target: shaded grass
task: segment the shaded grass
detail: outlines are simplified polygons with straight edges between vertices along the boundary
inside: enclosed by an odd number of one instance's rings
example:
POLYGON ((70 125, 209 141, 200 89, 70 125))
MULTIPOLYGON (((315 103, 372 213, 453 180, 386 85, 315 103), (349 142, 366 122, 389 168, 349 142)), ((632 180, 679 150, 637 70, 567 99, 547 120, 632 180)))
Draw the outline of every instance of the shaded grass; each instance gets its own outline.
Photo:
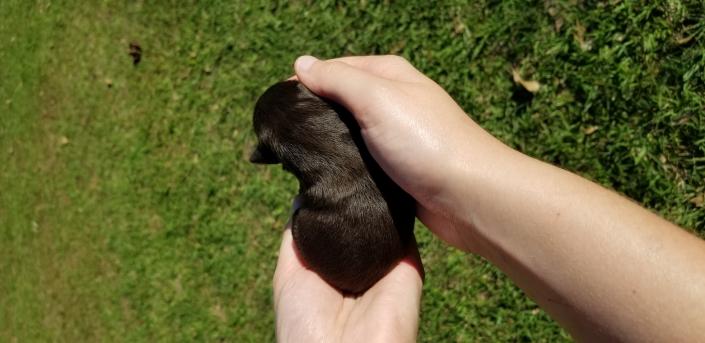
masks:
MULTIPOLYGON (((673 0, 664 4, 581 2, 573 6, 557 1, 532 2, 502 1, 387 4, 363 1, 351 6, 338 2, 137 2, 129 5, 109 2, 73 3, 11 0, 0 3, 0 77, 0 160, 4 161, 0 181, 0 341, 133 341, 178 340, 273 341, 273 320, 270 282, 281 232, 296 185, 294 178, 275 168, 257 168, 244 161, 254 142, 249 123, 254 100, 268 85, 289 75, 294 57, 306 53, 324 57, 352 54, 400 53, 447 89, 475 120, 504 141, 526 153, 572 170, 625 194, 700 235, 705 234, 705 212, 697 200, 705 191, 704 47, 703 4, 673 0), (524 92, 511 79, 512 68, 543 85, 536 95, 524 92), (126 48, 133 40, 143 46, 143 62, 133 67, 126 48)), ((566 341, 568 336, 498 271, 479 259, 449 249, 420 227, 416 231, 427 272, 419 341, 566 341)))

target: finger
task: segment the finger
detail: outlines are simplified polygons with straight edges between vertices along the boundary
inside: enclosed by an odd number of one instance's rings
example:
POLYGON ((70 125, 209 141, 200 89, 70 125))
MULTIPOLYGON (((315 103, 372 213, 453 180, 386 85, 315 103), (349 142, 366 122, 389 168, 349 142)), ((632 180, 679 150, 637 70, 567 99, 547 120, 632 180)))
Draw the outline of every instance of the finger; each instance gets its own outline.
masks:
POLYGON ((393 269, 391 273, 396 273, 393 278, 402 279, 404 280, 401 282, 410 282, 418 287, 419 292, 420 291, 425 277, 425 273, 415 237, 412 235, 412 242, 408 246, 406 255, 395 269, 393 269))
POLYGON ((379 90, 380 86, 388 82, 388 81, 363 70, 339 61, 323 61, 310 56, 302 56, 295 61, 295 70, 299 79, 305 86, 318 95, 328 98, 344 106, 354 114, 363 112, 366 107, 379 90))
POLYGON ((275 301, 279 298, 279 294, 285 283, 295 274, 297 270, 305 268, 304 267, 296 253, 296 249, 294 246, 294 239, 291 233, 291 222, 293 219, 294 212, 301 207, 301 200, 297 195, 291 203, 291 209, 289 212, 289 219, 284 227, 284 232, 282 235, 282 241, 279 247, 279 256, 277 259, 277 266, 274 272, 274 277, 272 281, 274 290, 274 297, 275 301))
POLYGON ((301 206, 301 201, 298 196, 293 199, 290 214, 290 218, 285 227, 280 246, 279 254, 273 280, 273 285, 275 292, 275 298, 277 294, 277 290, 281 288, 284 283, 299 269, 303 269, 304 267, 297 255, 295 249, 291 230, 292 226, 293 213, 301 206))
POLYGON ((300 264, 296 256, 293 245, 293 240, 290 227, 287 227, 283 234, 273 280, 273 285, 276 295, 276 290, 282 288, 282 286, 290 276, 294 274, 297 268, 301 268, 300 264))
POLYGON ((417 273, 420 277, 422 281, 425 280, 425 272, 420 255, 417 244, 415 236, 412 235, 412 244, 409 245, 406 257, 400 262, 407 264, 415 269, 417 273))
POLYGON ((409 246, 407 254, 397 266, 392 269, 389 273, 368 291, 373 295, 384 291, 390 289, 404 290, 404 292, 397 294, 403 301, 407 297, 415 298, 420 296, 423 285, 425 274, 415 239, 409 246))
POLYGON ((413 248, 408 256, 389 273, 362 296, 361 303, 370 313, 387 313, 398 319, 395 332, 410 337, 415 337, 418 329, 418 321, 421 303, 421 296, 423 284, 423 270, 416 246, 414 243, 413 248))
POLYGON ((382 287, 388 290, 392 289, 397 291, 392 295, 400 307, 406 307, 405 312, 418 314, 420 306, 420 301, 423 285, 423 268, 418 268, 410 263, 403 261, 391 271, 387 278, 382 280, 382 287))
POLYGON ((278 259, 277 266, 282 265, 288 265, 292 263, 297 264, 302 267, 303 267, 296 253, 293 241, 292 231, 292 225, 293 215, 301 206, 301 199, 298 195, 293 199, 289 215, 289 219, 285 226, 285 230, 282 237, 282 242, 280 246, 279 258, 278 259))
POLYGON ((334 58, 326 61, 336 61, 345 63, 368 72, 377 76, 392 80, 411 82, 422 80, 426 77, 406 60, 402 57, 394 55, 372 55, 370 56, 349 56, 334 58))

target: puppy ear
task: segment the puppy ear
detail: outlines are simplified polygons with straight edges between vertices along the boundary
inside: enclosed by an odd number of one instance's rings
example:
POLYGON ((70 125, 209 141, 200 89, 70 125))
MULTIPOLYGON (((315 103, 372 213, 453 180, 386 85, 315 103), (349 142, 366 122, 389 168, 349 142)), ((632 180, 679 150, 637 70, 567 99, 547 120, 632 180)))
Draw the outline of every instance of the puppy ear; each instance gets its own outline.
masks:
POLYGON ((259 143, 256 148, 252 153, 249 159, 250 163, 261 164, 276 164, 280 162, 272 150, 267 147, 259 143))

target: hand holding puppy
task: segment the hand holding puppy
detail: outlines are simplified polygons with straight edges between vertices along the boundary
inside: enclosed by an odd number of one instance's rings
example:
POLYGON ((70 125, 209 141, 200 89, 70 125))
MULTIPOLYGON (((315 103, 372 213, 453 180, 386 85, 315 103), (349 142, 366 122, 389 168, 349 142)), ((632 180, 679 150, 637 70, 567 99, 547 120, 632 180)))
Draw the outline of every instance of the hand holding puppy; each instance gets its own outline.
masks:
MULTIPOLYGON (((358 121, 364 142, 380 167, 417 202, 417 216, 433 233, 457 248, 483 256, 504 272, 578 341, 699 341, 705 327, 705 242, 614 192, 564 170, 529 157, 504 145, 473 122, 443 89, 400 57, 390 56, 348 57, 324 61, 302 56, 295 63, 297 77, 310 91, 344 105, 358 121)), ((286 232, 274 284, 279 339, 294 341, 402 341, 413 341, 417 327, 421 280, 410 263, 402 263, 360 298, 337 297, 311 278, 291 253, 291 240, 286 232)))

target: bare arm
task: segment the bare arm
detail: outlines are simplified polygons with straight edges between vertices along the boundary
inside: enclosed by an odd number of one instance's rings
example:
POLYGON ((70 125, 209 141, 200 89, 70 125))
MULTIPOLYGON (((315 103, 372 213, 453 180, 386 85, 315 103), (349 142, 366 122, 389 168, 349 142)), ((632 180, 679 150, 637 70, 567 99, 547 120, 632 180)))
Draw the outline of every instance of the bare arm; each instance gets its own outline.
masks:
POLYGON ((475 155, 474 163, 491 164, 493 168, 458 168, 457 177, 465 181, 455 194, 457 206, 454 210, 461 214, 463 236, 473 241, 467 247, 477 247, 477 251, 506 273, 576 338, 585 341, 613 340, 639 342, 657 342, 696 341, 703 338, 705 326, 705 244, 701 240, 615 193, 568 172, 507 149, 499 155, 487 156, 468 147, 468 159, 475 155))
POLYGON ((315 61, 307 58, 299 59, 296 64, 297 77, 313 91, 339 102, 351 110, 360 124, 365 141, 372 154, 389 175, 417 200, 420 219, 438 236, 458 248, 484 256, 506 273, 575 337, 587 341, 697 341, 705 332, 705 245, 703 241, 624 198, 578 176, 526 156, 505 146, 474 123, 441 88, 402 59, 394 56, 340 58, 333 61, 315 61))

